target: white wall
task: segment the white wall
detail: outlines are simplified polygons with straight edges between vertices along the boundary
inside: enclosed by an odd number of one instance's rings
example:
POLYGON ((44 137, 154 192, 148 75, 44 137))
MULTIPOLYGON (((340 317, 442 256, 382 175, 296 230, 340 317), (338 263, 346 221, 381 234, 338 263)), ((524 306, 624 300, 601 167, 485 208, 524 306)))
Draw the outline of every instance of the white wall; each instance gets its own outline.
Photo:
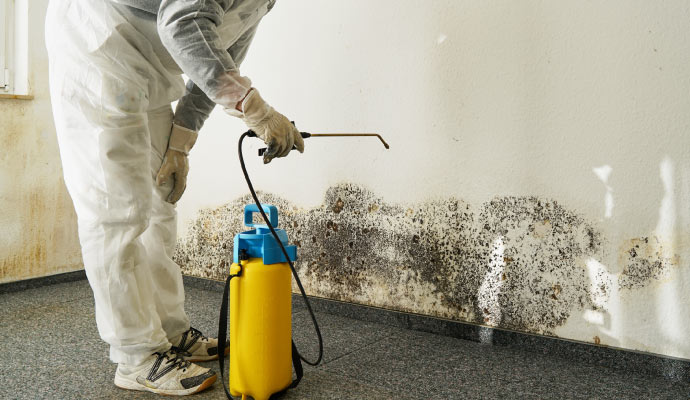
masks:
MULTIPOLYGON (((587 278, 586 303, 569 302, 567 319, 548 329, 525 329, 566 338, 686 358, 690 358, 687 327, 690 322, 690 151, 690 76, 690 5, 685 1, 523 1, 375 1, 324 2, 313 0, 281 1, 264 20, 242 70, 277 109, 296 121, 300 129, 313 132, 381 132, 392 147, 386 152, 376 140, 308 139, 305 152, 263 167, 254 156, 249 166, 257 187, 276 194, 305 210, 318 209, 328 188, 344 181, 364 186, 388 203, 411 209, 438 199, 457 198, 478 216, 492 199, 533 196, 555 202, 593 227, 602 242, 596 251, 576 253, 573 268, 587 278)), ((193 151, 188 189, 179 206, 183 243, 203 210, 219 207, 246 193, 236 159, 236 139, 245 127, 216 109, 193 151)), ((433 314, 433 284, 425 301, 402 309, 433 314)), ((487 273, 481 290, 500 293, 500 285, 487 283, 496 269, 486 257, 487 273)), ((569 281, 554 283, 553 299, 568 291, 569 281)), ((482 323, 504 327, 488 309, 482 323)), ((365 296, 360 301, 396 309, 396 304, 380 303, 365 296)), ((311 280, 310 290, 327 296, 329 292, 311 280)), ((528 295, 549 307, 544 292, 528 295)), ((554 229, 549 221, 542 221, 544 229, 554 229)), ((460 313, 449 317, 471 320, 460 313)))
MULTIPOLYGON (((436 1, 422 9, 418 3, 389 1, 332 3, 296 0, 279 2, 263 24, 242 70, 277 109, 296 120, 301 129, 313 132, 381 132, 392 146, 387 152, 374 140, 309 139, 306 152, 264 166, 252 156, 249 165, 257 187, 272 193, 267 199, 281 203, 287 219, 321 226, 332 220, 340 223, 340 231, 301 248, 301 272, 310 293, 328 297, 690 359, 686 328, 690 320, 690 166, 689 109, 690 7, 681 1, 666 2, 662 7, 649 2, 500 2, 436 1), (337 274, 352 266, 319 244, 335 238, 363 249, 382 268, 358 267, 364 274, 346 283, 360 285, 358 290, 342 285, 321 266, 330 262, 337 274), (397 252, 427 250, 439 242, 465 253, 428 263, 440 273, 430 278, 397 252), (359 201, 370 210, 362 215, 332 212, 332 199, 348 191, 355 184, 348 200, 359 201), (367 242, 355 228, 374 224, 383 239, 367 242), (433 215, 423 238, 411 223, 420 216, 433 215), (549 204, 562 218, 545 219, 534 204, 549 204), (469 223, 445 212, 447 205, 467 211, 469 223), (326 249, 328 262, 311 256, 326 249), (558 311, 540 322, 543 309, 558 311), (400 244, 417 236, 418 247, 400 244), (584 237, 591 230, 595 241, 584 237)), ((0 99, 2 153, 0 175, 0 283, 81 268, 74 213, 62 181, 47 86, 47 61, 42 37, 46 0, 29 2, 29 88, 34 101, 0 99)), ((241 123, 216 110, 192 154, 189 188, 179 205, 182 249, 201 233, 229 240, 235 232, 223 221, 240 221, 236 206, 247 200, 235 154, 237 136, 245 129, 241 123)), ((311 233, 289 228, 290 237, 306 242, 311 233)))
POLYGON ((24 36, 24 48, 17 48, 28 60, 29 68, 24 70, 27 84, 19 85, 20 93, 34 95, 34 100, 21 100, 0 98, 0 237, 0 283, 83 269, 77 236, 76 220, 71 201, 64 187, 48 89, 48 63, 44 40, 44 21, 48 0, 17 1, 17 11, 28 12, 28 29, 20 29, 24 36))

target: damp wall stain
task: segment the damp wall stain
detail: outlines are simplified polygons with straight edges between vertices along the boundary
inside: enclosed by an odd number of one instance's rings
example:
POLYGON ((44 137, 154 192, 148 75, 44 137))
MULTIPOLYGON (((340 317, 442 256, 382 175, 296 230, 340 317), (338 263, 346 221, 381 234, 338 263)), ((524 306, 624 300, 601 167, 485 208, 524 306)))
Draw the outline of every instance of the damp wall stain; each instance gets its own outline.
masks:
POLYGON ((48 80, 48 60, 43 40, 44 34, 41 22, 45 17, 46 0, 31 1, 27 11, 30 21, 37 21, 28 32, 28 41, 33 44, 27 49, 31 67, 28 71, 28 91, 33 96, 33 100, 0 99, 0 166, 0 244, 0 283, 16 281, 83 269, 77 230, 77 219, 69 196, 63 182, 59 151, 53 122, 48 80))
MULTIPOLYGON (((476 209, 456 197, 409 205, 386 203, 372 191, 355 184, 340 184, 327 190, 323 204, 317 208, 303 209, 272 193, 260 193, 261 201, 276 205, 280 211, 280 226, 287 231, 291 242, 298 246, 297 268, 306 290, 310 295, 533 333, 552 335, 577 310, 602 308, 611 292, 611 280, 591 281, 585 264, 586 260, 603 258, 603 237, 592 224, 553 200, 536 197, 497 197, 476 209)), ((185 274, 221 280, 226 277, 232 259, 233 236, 244 229, 242 219, 244 205, 252 201, 247 195, 219 208, 201 210, 185 236, 179 239, 175 257, 185 274)), ((652 274, 639 280, 656 278, 652 274)))
POLYGON ((22 280, 82 269, 82 264, 78 239, 76 219, 72 204, 63 182, 58 148, 51 119, 36 119, 34 113, 45 115, 50 106, 48 99, 39 92, 35 101, 0 99, 0 118, 3 122, 0 132, 0 144, 4 150, 0 155, 0 163, 4 166, 0 172, 0 225, 0 283, 22 280))

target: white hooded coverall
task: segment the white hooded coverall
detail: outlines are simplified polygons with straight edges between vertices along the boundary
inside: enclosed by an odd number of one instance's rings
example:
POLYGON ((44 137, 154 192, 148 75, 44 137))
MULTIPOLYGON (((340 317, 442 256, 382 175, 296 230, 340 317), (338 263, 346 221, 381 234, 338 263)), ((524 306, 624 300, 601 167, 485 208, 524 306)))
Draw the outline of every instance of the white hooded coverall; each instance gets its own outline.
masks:
POLYGON ((162 164, 173 122, 187 129, 198 131, 216 103, 230 109, 245 96, 252 84, 248 78, 240 76, 238 68, 261 18, 270 10, 275 0, 121 0, 116 2, 101 0, 51 0, 46 21, 46 39, 50 65, 50 89, 65 182, 73 201, 78 220, 79 236, 86 273, 94 294, 97 325, 101 336, 110 346, 110 357, 113 362, 136 365, 153 353, 170 347, 169 339, 189 329, 189 320, 184 310, 184 292, 180 268, 172 259, 176 238, 176 206, 165 201, 172 188, 172 180, 160 187, 155 184, 155 176, 162 164), (190 79, 186 89, 180 74, 184 71, 190 79), (177 101, 178 106, 174 115, 170 103, 177 101))

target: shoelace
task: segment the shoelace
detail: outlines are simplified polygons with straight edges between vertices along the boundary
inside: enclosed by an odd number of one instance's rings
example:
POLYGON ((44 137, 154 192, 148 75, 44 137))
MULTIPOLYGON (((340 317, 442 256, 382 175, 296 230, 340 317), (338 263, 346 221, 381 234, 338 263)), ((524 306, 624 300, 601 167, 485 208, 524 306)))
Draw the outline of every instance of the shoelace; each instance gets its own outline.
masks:
POLYGON ((202 332, 192 327, 191 326, 189 330, 191 333, 192 338, 200 338, 203 340, 209 340, 207 339, 209 338, 202 334, 202 332))
POLYGON ((171 349, 164 352, 157 352, 153 353, 158 356, 158 360, 166 359, 166 365, 171 363, 177 367, 177 369, 185 369, 192 363, 185 360, 183 356, 184 356, 183 352, 178 352, 171 348, 171 349))
POLYGON ((202 334, 200 330, 190 327, 190 329, 183 334, 181 341, 181 346, 173 346, 172 350, 181 355, 189 357, 193 354, 189 351, 194 344, 198 342, 199 339, 204 340, 208 340, 208 338, 202 334))

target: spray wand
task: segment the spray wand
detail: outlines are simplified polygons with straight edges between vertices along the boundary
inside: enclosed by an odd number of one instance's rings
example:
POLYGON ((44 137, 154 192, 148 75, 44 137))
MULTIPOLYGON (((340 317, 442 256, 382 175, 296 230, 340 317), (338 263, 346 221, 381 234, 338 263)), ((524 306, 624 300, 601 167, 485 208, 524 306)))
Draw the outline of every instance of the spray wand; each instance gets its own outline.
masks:
MULTIPOLYGON (((390 147, 380 134, 376 133, 317 133, 299 132, 304 139, 312 137, 377 137, 382 143, 386 149, 389 149, 390 147)), ((258 156, 264 156, 268 149, 266 148, 260 148, 258 152, 258 156)), ((254 137, 257 135, 252 131, 248 131, 251 132, 249 135, 254 137)), ((267 161, 266 157, 264 157, 264 164, 271 160, 267 161)), ((294 145, 292 149, 297 149, 294 145)))

